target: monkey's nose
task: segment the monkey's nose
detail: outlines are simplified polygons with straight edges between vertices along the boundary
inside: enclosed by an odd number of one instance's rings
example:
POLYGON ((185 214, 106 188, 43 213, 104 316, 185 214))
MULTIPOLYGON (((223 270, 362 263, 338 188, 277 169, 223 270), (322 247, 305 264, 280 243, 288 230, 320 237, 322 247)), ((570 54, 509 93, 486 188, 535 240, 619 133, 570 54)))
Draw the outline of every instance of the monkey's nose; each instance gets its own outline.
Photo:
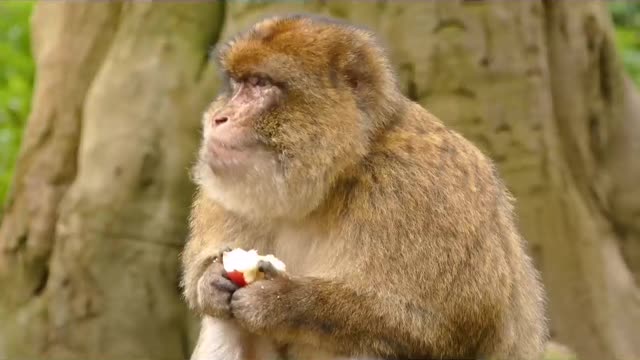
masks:
POLYGON ((222 124, 228 121, 228 117, 219 117, 214 119, 214 125, 217 126, 222 124))

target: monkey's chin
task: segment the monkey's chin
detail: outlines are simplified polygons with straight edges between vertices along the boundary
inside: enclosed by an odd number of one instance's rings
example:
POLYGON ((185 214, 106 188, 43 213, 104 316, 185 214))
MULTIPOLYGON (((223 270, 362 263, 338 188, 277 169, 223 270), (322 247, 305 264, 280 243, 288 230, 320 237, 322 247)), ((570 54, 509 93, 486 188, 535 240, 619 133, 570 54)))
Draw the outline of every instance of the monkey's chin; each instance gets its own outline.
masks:
POLYGON ((243 155, 230 157, 210 159, 206 161, 206 165, 216 176, 223 177, 241 177, 246 172, 249 167, 248 160, 247 161, 248 156, 244 154, 243 155))
POLYGON ((193 178, 205 196, 229 211, 250 219, 259 220, 288 219, 292 220, 302 218, 315 209, 321 201, 324 190, 321 182, 317 182, 312 178, 308 178, 299 186, 292 185, 300 182, 293 181, 284 174, 278 161, 273 156, 268 159, 255 155, 247 163, 242 165, 243 171, 238 166, 232 170, 226 168, 222 171, 215 171, 210 164, 201 158, 193 172, 193 178))
POLYGON ((202 160, 206 163, 215 174, 219 176, 241 176, 251 168, 256 156, 261 150, 255 146, 239 147, 231 147, 212 143, 207 148, 202 160))

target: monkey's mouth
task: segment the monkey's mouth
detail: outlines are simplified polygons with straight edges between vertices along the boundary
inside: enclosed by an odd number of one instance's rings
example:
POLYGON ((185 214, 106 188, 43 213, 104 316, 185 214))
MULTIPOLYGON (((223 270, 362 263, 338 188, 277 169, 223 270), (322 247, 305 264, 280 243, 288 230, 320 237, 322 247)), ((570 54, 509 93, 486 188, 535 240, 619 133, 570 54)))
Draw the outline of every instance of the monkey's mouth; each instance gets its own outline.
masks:
POLYGON ((220 172, 229 169, 238 169, 246 166, 250 164, 253 155, 261 151, 261 144, 256 141, 245 141, 231 144, 212 139, 207 143, 204 158, 205 161, 214 172, 220 172))

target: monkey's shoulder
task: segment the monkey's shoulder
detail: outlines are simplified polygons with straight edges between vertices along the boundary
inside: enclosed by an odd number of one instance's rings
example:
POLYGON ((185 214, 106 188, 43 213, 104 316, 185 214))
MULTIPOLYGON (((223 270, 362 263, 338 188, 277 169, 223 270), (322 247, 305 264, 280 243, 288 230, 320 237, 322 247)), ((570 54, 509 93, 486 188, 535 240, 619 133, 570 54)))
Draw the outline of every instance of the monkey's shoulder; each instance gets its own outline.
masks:
POLYGON ((396 214, 400 217, 415 217, 414 213, 420 214, 422 221, 436 221, 454 218, 462 222, 479 223, 488 219, 501 203, 500 198, 504 198, 507 194, 490 159, 475 146, 459 134, 445 126, 438 120, 427 112, 418 110, 390 129, 379 138, 357 172, 357 178, 346 184, 345 189, 350 192, 349 197, 343 197, 349 204, 344 205, 352 208, 369 207, 373 211, 396 214))
POLYGON ((417 105, 399 121, 378 138, 364 164, 364 173, 379 185, 380 180, 387 180, 390 185, 395 185, 399 182, 412 182, 415 187, 431 187, 441 190, 446 188, 452 191, 466 191, 473 192, 499 186, 499 180, 492 161, 473 144, 457 132, 445 126, 440 120, 417 105))

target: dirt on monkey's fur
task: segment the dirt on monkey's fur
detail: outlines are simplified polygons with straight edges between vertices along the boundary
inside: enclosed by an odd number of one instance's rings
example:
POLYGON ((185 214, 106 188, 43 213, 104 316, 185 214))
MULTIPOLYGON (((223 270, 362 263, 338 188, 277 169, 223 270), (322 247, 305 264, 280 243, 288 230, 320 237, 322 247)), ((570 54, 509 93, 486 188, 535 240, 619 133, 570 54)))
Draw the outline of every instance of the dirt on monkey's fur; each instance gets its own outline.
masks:
POLYGON ((330 19, 291 15, 261 21, 220 48, 218 56, 225 87, 204 115, 202 148, 193 175, 199 187, 191 215, 191 237, 183 254, 185 300, 205 318, 196 359, 268 359, 273 353, 293 360, 350 358, 421 359, 435 358, 532 360, 539 358, 547 336, 541 283, 515 224, 512 200, 490 160, 471 143, 447 127, 432 114, 400 93, 386 56, 370 32, 330 19), (238 288, 226 278, 218 257, 225 247, 251 249, 277 256, 287 264, 287 272, 238 288))

